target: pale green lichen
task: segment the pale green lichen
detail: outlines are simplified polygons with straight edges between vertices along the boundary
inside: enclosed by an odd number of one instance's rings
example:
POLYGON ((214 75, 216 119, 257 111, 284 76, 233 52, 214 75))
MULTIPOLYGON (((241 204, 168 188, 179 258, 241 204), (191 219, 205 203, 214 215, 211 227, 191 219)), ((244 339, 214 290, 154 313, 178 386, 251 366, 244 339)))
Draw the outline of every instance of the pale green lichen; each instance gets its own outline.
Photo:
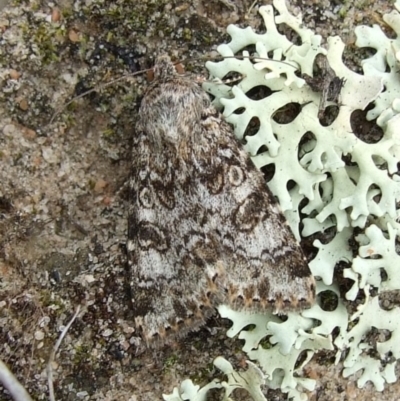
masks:
MULTIPOLYGON (((371 57, 363 61, 362 65, 365 76, 373 76, 381 78, 387 90, 381 93, 374 103, 375 107, 367 113, 370 119, 377 118, 391 106, 393 101, 400 97, 400 86, 398 77, 398 73, 400 60, 400 14, 394 10, 391 13, 383 15, 383 19, 393 30, 397 35, 395 39, 389 39, 377 24, 372 27, 362 26, 357 27, 355 31, 357 38, 356 45, 359 47, 367 47, 375 49, 376 53, 371 57)), ((399 1, 397 1, 394 6, 399 10, 399 1)))
POLYGON ((260 387, 264 384, 265 376, 261 370, 253 363, 249 361, 247 362, 248 368, 246 372, 237 373, 229 362, 221 357, 217 357, 214 362, 214 365, 226 375, 228 380, 220 382, 221 381, 215 380, 201 388, 190 380, 184 380, 178 388, 174 388, 172 395, 164 395, 164 401, 182 401, 186 400, 197 401, 206 401, 208 391, 212 389, 224 389, 224 395, 222 401, 227 401, 231 400, 230 396, 235 389, 246 389, 252 397, 254 401, 266 401, 260 387))
MULTIPOLYGON (((281 389, 289 397, 299 401, 307 399, 303 389, 312 390, 316 384, 314 380, 302 376, 302 367, 320 350, 336 350, 336 362, 343 360, 345 377, 356 374, 359 388, 370 380, 380 392, 386 383, 393 383, 396 379, 394 371, 400 352, 400 309, 395 303, 389 311, 380 307, 379 296, 383 291, 400 290, 399 255, 395 248, 400 234, 399 216, 400 186, 398 167, 400 160, 400 81, 398 73, 400 66, 400 14, 396 10, 382 17, 398 36, 390 40, 378 26, 356 28, 357 46, 376 48, 376 54, 362 62, 364 74, 357 74, 346 67, 342 60, 344 45, 339 37, 327 38, 328 50, 321 47, 321 37, 302 26, 301 18, 290 14, 283 0, 273 0, 277 15, 272 6, 262 6, 259 10, 268 31, 260 35, 249 28, 227 27, 232 41, 217 48, 222 56, 232 57, 248 46, 255 46, 254 62, 250 61, 248 52, 242 51, 243 59, 227 58, 220 62, 206 64, 213 78, 220 82, 228 74, 234 72, 241 74, 243 79, 235 87, 213 82, 205 84, 205 89, 215 97, 214 105, 224 107, 223 115, 233 126, 237 137, 247 142, 245 146, 258 167, 274 165, 276 171, 268 185, 278 199, 295 235, 299 239, 329 230, 332 238, 327 244, 315 239, 313 245, 319 251, 309 265, 317 279, 317 304, 300 314, 289 313, 286 320, 266 311, 264 315, 235 312, 224 306, 219 307, 220 315, 232 321, 232 326, 226 335, 244 340, 243 350, 264 372, 242 385, 256 400, 266 400, 260 391, 262 384, 281 389), (346 80, 340 94, 337 117, 326 127, 318 119, 320 96, 306 85, 299 73, 312 75, 315 56, 324 54, 337 76, 346 80), (369 119, 376 119, 384 134, 372 144, 357 137, 352 129, 351 118, 354 111, 365 109, 370 103, 375 106, 366 114, 369 119), (286 124, 275 121, 274 114, 292 102, 301 105, 299 113, 286 124), (300 38, 300 44, 294 44, 277 30, 277 24, 287 24, 300 38), (261 86, 269 87, 270 95, 259 101, 246 96, 251 89, 261 86), (338 282, 344 278, 353 280, 353 285, 346 295, 346 304, 339 291, 338 282), (254 135, 246 136, 246 129, 253 118, 259 119, 260 127, 254 135), (338 303, 330 308, 324 308, 323 294, 330 294, 338 303), (374 341, 370 340, 375 330, 387 333, 374 341), (334 268, 342 261, 349 266, 339 272, 334 268), (361 304, 357 308, 350 303, 361 299, 361 304), (299 364, 299 356, 305 353, 307 358, 299 364), (262 347, 267 338, 270 346, 262 347)), ((229 399, 238 377, 244 377, 254 366, 244 373, 236 374, 229 363, 219 358, 216 364, 229 377, 226 383, 212 382, 214 387, 225 388, 225 400, 229 399)), ((201 400, 206 388, 200 389, 196 387, 196 396, 174 390, 182 398, 164 398, 169 401, 201 400)), ((400 11, 400 0, 394 6, 400 11)))

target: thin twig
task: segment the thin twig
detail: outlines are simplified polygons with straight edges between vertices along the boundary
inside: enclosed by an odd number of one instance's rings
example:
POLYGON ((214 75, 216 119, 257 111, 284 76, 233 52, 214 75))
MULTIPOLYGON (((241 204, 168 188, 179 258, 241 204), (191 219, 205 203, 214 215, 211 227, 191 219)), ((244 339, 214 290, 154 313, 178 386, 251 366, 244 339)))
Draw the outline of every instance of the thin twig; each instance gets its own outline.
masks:
POLYGON ((258 1, 259 0, 254 0, 250 7, 246 13, 245 15, 245 19, 248 19, 250 14, 250 13, 258 1))
POLYGON ((17 379, 4 363, 0 359, 0 381, 2 384, 9 392, 15 401, 32 401, 32 399, 26 390, 17 379))
POLYGON ((55 401, 53 382, 53 374, 52 365, 55 359, 56 354, 59 348, 62 341, 69 329, 72 324, 78 315, 80 311, 80 306, 78 306, 76 311, 74 315, 69 322, 65 327, 61 333, 50 355, 46 370, 48 378, 49 393, 49 397, 50 401, 55 401))

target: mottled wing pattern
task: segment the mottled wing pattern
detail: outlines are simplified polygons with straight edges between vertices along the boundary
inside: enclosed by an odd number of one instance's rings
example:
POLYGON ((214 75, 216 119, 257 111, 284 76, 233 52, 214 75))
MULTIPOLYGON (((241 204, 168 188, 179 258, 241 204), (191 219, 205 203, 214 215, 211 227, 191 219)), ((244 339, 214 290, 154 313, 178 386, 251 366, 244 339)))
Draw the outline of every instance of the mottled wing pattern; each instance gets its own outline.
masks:
POLYGON ((236 309, 245 309, 259 312, 267 308, 280 312, 309 307, 314 300, 315 292, 314 279, 299 245, 295 239, 278 204, 266 185, 263 175, 254 165, 247 154, 235 138, 230 126, 223 121, 213 107, 204 110, 202 122, 202 142, 212 144, 209 148, 208 157, 211 162, 197 169, 193 175, 196 179, 196 188, 200 195, 200 202, 207 211, 208 222, 218 234, 219 243, 223 245, 222 262, 226 270, 225 297, 224 302, 236 309))
POLYGON ((161 56, 155 66, 155 81, 148 90, 142 102, 133 148, 130 193, 128 244, 132 298, 136 324, 147 344, 158 345, 201 326, 219 304, 226 303, 235 308, 261 311, 266 308, 273 308, 277 312, 310 306, 314 298, 314 281, 302 253, 274 199, 267 188, 262 175, 255 167, 234 136, 230 127, 210 104, 208 96, 193 82, 177 75, 168 57, 161 56))
POLYGON ((128 223, 128 250, 132 273, 131 286, 133 305, 136 322, 148 344, 161 344, 172 333, 181 335, 202 325, 213 312, 215 307, 220 301, 221 288, 218 288, 218 267, 215 263, 218 258, 218 244, 213 237, 203 226, 206 212, 199 203, 193 203, 194 197, 190 194, 193 189, 191 179, 186 175, 181 174, 183 166, 177 157, 175 148, 163 146, 161 154, 157 156, 145 132, 142 132, 136 145, 134 166, 135 170, 131 185, 131 198, 128 223))

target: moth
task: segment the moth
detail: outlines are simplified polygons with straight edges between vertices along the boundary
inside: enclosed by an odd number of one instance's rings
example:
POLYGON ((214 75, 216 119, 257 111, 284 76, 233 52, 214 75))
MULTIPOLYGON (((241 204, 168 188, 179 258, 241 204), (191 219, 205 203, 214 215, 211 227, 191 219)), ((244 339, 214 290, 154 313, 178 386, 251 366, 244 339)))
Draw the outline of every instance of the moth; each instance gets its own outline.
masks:
POLYGON ((212 105, 207 94, 191 80, 177 74, 169 57, 164 55, 157 58, 154 69, 155 78, 145 94, 139 112, 139 120, 135 128, 132 153, 132 171, 129 183, 128 240, 127 245, 133 310, 136 327, 148 346, 160 346, 204 325, 218 305, 225 304, 236 310, 260 312, 268 309, 278 313, 307 308, 315 301, 315 282, 304 256, 262 174, 253 164, 249 156, 235 137, 232 128, 212 105))

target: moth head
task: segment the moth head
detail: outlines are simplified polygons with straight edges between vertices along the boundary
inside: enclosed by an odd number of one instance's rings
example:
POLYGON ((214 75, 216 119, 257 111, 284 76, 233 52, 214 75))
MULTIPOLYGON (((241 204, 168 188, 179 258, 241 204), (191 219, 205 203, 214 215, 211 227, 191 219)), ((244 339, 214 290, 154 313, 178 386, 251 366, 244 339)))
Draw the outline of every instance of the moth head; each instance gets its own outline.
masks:
POLYGON ((154 69, 154 77, 156 80, 160 80, 171 79, 171 77, 178 75, 177 74, 173 63, 168 55, 163 54, 157 57, 155 62, 154 69))

